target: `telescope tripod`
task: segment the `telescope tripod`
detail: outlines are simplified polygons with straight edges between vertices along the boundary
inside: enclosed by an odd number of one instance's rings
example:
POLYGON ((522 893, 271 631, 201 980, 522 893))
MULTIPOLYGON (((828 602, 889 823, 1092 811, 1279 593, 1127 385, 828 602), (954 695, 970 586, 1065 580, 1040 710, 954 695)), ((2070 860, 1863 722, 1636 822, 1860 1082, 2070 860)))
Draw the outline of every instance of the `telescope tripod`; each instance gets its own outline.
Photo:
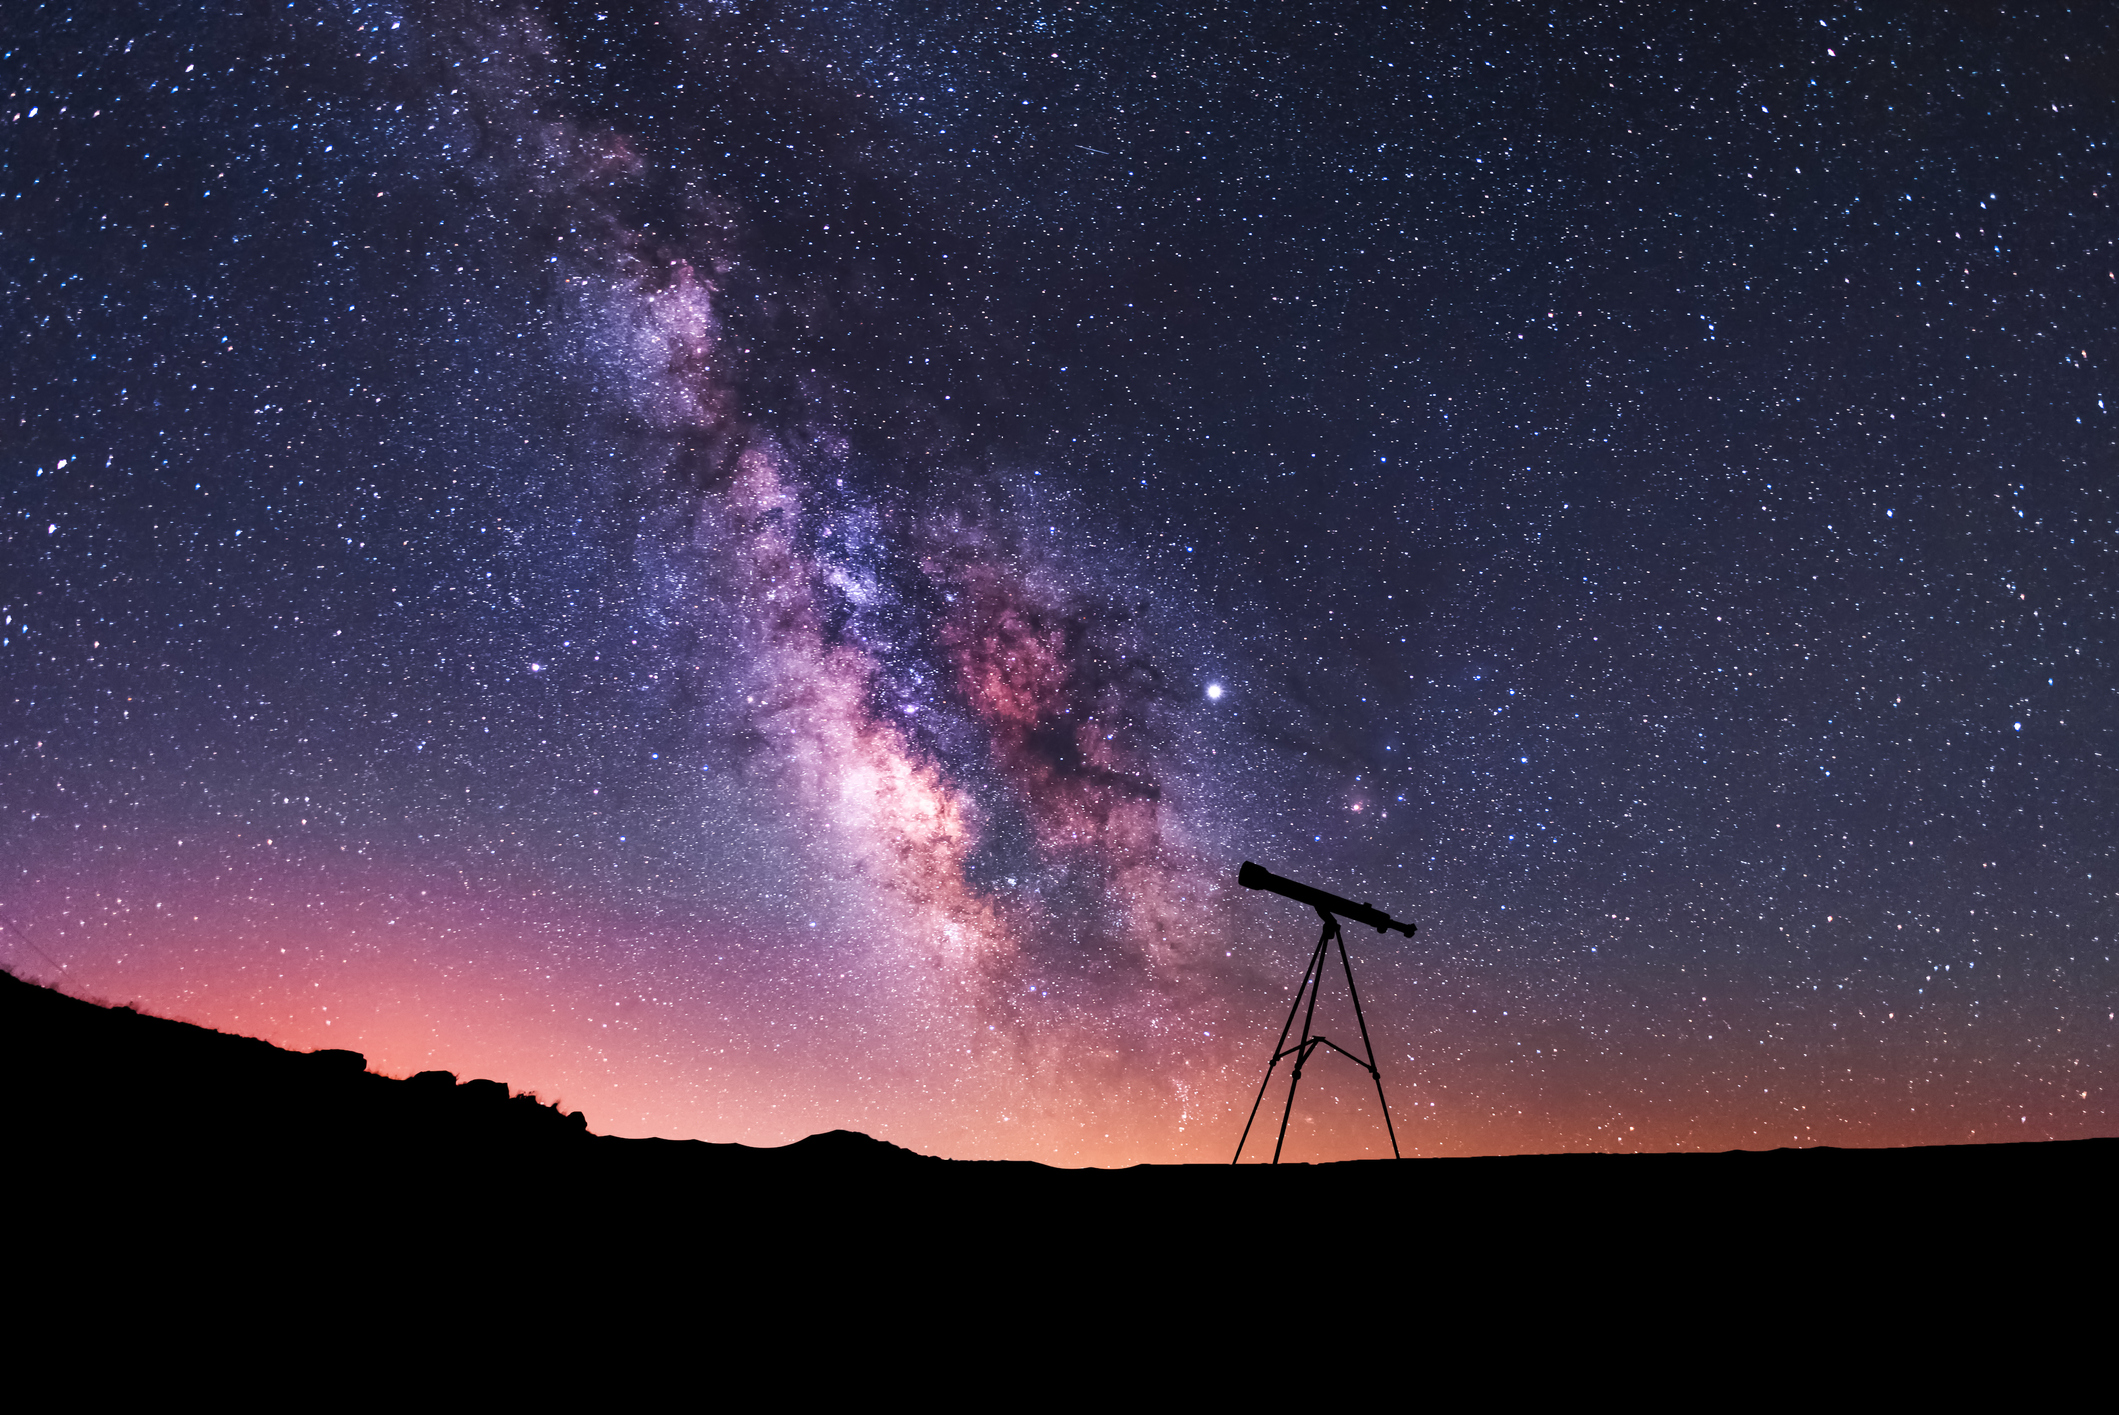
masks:
POLYGON ((1310 1056, 1318 1047, 1327 1047, 1362 1066, 1374 1081, 1395 1158, 1401 1158, 1351 969, 1338 918, 1321 906, 1316 910, 1323 921, 1322 933, 1310 957, 1303 980, 1284 1026, 1232 1163, 1238 1162, 1278 1062, 1291 1054, 1296 1058, 1272 1163, 1279 1163, 1296 1091, 1310 1056), (1336 942, 1367 1057, 1366 1061, 1321 1035, 1313 1035, 1312 1027, 1329 945, 1336 942), (1285 1043, 1298 1011, 1304 1012, 1304 1024, 1299 1042, 1291 1047, 1285 1043))

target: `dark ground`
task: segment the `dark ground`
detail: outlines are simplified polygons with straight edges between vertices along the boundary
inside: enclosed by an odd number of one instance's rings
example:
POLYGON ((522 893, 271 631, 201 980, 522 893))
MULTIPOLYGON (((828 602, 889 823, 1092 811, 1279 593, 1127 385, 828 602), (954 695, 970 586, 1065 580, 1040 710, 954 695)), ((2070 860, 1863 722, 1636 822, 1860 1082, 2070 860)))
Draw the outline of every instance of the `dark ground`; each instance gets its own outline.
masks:
POLYGON ((1576 1345, 1590 1332, 1684 1345, 1686 1363, 1704 1358, 1700 1341, 1751 1346, 1773 1333, 1808 1344, 1986 1317, 2061 1334, 2095 1322, 2111 1251, 2110 1206, 2119 1139, 1907 1149, 1505 1157, 1299 1166, 1142 1166, 1116 1172, 935 1159, 842 1130, 777 1149, 607 1137, 494 1081, 372 1075, 353 1052, 290 1053, 263 1042, 88 1003, 0 974, 0 1019, 14 1140, 5 1173, 13 1289, 85 1321, 215 1324, 228 1309, 275 1324, 292 1313, 435 1309, 449 1320, 531 1330, 567 1312, 658 1332, 694 1319, 761 1325, 947 1321, 996 1332, 1025 1310, 1111 1323, 1130 1342, 1203 1323, 1233 1341, 1279 1298, 1390 1340, 1458 1332, 1484 1343, 1520 1326, 1576 1345))
POLYGON ((493 1203, 537 1203, 618 1188, 727 1213, 819 1203, 809 1228, 892 1223, 889 1215, 945 1206, 966 1222, 1041 1231, 1091 1220, 1123 1221, 1145 1209, 1191 1215, 1296 1214, 1323 1203, 1373 1240, 1410 1228, 1460 1235, 1484 1222, 1516 1235, 1551 1228, 1594 1230, 1614 1224, 1709 1222, 1720 1232, 1871 1221, 1887 1236, 1912 1217, 1983 1211, 2037 1193, 2040 1207, 2103 1201, 2119 1171, 2119 1139, 1876 1150, 1807 1149, 1713 1154, 1528 1156, 1268 1166, 1142 1166, 1112 1171, 934 1159, 847 1130, 816 1135, 782 1148, 609 1137, 498 1082, 430 1072, 402 1081, 370 1073, 353 1051, 288 1052, 261 1041, 86 1002, 0 974, 0 1042, 14 1086, 15 1133, 26 1141, 13 1175, 18 1203, 37 1205, 38 1174, 150 1204, 173 1190, 195 1189, 222 1208, 299 1206, 302 1192, 363 1193, 369 1203, 426 1209, 443 1184, 493 1203))

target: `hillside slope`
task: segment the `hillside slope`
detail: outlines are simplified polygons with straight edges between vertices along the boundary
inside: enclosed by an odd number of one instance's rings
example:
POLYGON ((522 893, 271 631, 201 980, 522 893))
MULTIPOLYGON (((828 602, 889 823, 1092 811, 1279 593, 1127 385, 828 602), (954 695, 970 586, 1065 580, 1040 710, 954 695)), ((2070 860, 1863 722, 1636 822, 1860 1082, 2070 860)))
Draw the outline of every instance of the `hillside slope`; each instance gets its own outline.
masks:
POLYGON ((1904 1150, 1817 1150, 1647 1156, 1569 1155, 1286 1166, 1143 1166, 1117 1171, 1056 1170, 1039 1164, 939 1160, 841 1130, 779 1148, 593 1136, 581 1114, 565 1115, 499 1083, 428 1072, 402 1081, 372 1074, 354 1052, 290 1053, 261 1041, 82 1001, 0 974, 0 1042, 17 1145, 6 1183, 17 1214, 48 1214, 92 1230, 140 1233, 208 1224, 227 1236, 298 1232, 326 1240, 505 1233, 555 1220, 609 1242, 735 1254, 907 1244, 929 1254, 1033 1247, 1061 1266, 1089 1262, 1097 1252, 1272 1251, 1291 1222, 1326 1225, 1333 1245, 1365 1262, 1516 1264, 1570 1254, 1612 1261, 1686 1260, 1694 1252, 1819 1255, 1852 1244, 1871 1252, 1912 1254, 1939 1228, 1986 1243, 1990 1254, 2099 1212, 2119 1171, 2119 1139, 1904 1150))

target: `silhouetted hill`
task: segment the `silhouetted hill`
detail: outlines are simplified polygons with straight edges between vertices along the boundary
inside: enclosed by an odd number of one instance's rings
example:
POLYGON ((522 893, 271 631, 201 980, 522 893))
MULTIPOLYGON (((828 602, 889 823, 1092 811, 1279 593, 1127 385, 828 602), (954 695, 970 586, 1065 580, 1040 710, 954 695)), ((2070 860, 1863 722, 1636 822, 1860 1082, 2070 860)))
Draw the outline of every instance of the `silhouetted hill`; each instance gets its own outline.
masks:
POLYGON ((593 1136, 584 1122, 492 1082, 428 1072, 401 1081, 372 1074, 352 1051, 286 1052, 261 1041, 88 1003, 0 974, 0 1023, 15 1140, 7 1182, 13 1213, 85 1231, 243 1251, 267 1263, 322 1242, 344 1262, 363 1252, 453 1253, 541 1266, 611 1263, 847 1262, 1024 1264, 1090 1281, 1098 1264, 1159 1265, 1209 1255, 1262 1264, 1297 1240, 1372 1270, 1432 1271, 1438 1263, 1489 1282, 1531 1264, 1596 1262, 1646 1272, 1670 1263, 1821 1262, 1856 1249, 1884 1262, 1918 1262, 1943 1232, 1956 1252, 2003 1260, 2052 1221, 2100 1214, 2119 1166, 2119 1141, 1644 1156, 1572 1155, 1295 1166, 1146 1166, 1114 1171, 1061 1170, 1031 1163, 946 1161, 842 1130, 776 1148, 593 1136))

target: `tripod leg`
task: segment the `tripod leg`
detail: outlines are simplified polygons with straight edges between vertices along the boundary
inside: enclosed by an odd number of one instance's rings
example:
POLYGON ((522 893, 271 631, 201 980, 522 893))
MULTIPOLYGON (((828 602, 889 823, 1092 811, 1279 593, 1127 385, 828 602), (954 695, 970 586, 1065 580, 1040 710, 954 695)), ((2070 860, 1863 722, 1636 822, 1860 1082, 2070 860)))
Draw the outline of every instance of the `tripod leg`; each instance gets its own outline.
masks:
POLYGON ((1296 1066, 1291 1076, 1291 1081, 1272 1163, 1277 1166, 1284 1146, 1286 1131, 1291 1117, 1293 1104, 1304 1066, 1318 1042, 1312 1040, 1305 1040, 1297 1050, 1296 1066))
POLYGON ((1273 1159, 1275 1166, 1279 1162, 1296 1092, 1307 1060, 1312 1049, 1311 1034, 1315 1009, 1321 989, 1321 981, 1328 945, 1338 932, 1336 920, 1327 917, 1315 952, 1309 999, 1302 1033, 1273 1159))
POLYGON ((1365 1025, 1365 1021, 1342 935, 1339 939, 1339 952, 1368 1060, 1368 1065, 1376 1088, 1395 1158, 1402 1158, 1395 1137, 1395 1131, 1380 1080, 1380 1071, 1377 1066, 1371 1041, 1365 1025))
POLYGON ((1272 1058, 1239 1143, 1232 1165, 1240 1161, 1241 1153, 1279 1060, 1284 1053, 1285 1040, 1302 1005, 1304 992, 1310 989, 1313 974, 1321 972, 1323 959, 1321 942, 1319 948, 1313 952, 1306 968, 1302 983, 1275 1046, 1272 1058))

